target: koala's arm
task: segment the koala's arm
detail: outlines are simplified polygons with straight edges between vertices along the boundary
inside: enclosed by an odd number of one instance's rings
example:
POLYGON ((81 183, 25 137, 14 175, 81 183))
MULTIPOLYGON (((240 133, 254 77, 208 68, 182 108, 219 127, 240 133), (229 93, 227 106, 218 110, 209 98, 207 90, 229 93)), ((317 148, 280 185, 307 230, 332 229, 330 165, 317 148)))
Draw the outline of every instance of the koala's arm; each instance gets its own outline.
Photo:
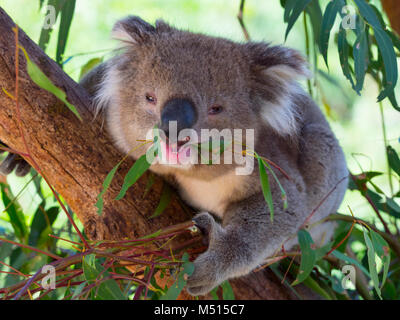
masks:
MULTIPOLYGON (((227 209, 223 217, 222 224, 218 224, 210 214, 202 213, 193 218, 196 224, 209 238, 209 249, 195 260, 195 271, 188 281, 188 292, 194 295, 205 294, 227 279, 247 274, 263 263, 265 259, 272 256, 280 250, 282 245, 287 249, 296 243, 298 230, 306 220, 314 209, 319 208, 313 214, 310 223, 321 219, 337 210, 342 200, 347 187, 347 179, 348 173, 343 153, 337 141, 325 120, 317 115, 304 124, 300 137, 299 155, 292 175, 301 186, 300 190, 294 183, 283 180, 281 181, 287 193, 288 201, 288 210, 283 210, 280 193, 275 184, 271 182, 271 188, 275 212, 273 222, 271 222, 268 208, 261 192, 239 202, 233 203, 227 209), (321 199, 329 193, 332 193, 321 203, 321 199)), ((324 224, 310 230, 315 242, 322 234, 321 239, 333 231, 332 225, 324 224)))
POLYGON ((224 281, 230 278, 246 275, 262 263, 265 259, 273 254, 289 236, 295 233, 297 228, 301 225, 301 220, 295 214, 282 211, 276 212, 273 223, 271 221, 269 212, 262 194, 259 193, 240 202, 231 205, 224 216, 222 224, 218 224, 209 213, 201 213, 194 218, 195 223, 209 239, 209 249, 195 260, 195 269, 193 274, 189 277, 187 289, 191 295, 202 295, 207 293, 224 281))

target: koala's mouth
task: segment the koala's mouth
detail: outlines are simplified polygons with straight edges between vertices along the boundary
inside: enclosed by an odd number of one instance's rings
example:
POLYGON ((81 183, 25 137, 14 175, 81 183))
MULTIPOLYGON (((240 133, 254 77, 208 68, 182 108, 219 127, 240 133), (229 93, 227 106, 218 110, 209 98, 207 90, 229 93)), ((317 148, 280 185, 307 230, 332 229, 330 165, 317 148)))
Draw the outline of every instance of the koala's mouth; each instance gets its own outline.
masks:
POLYGON ((173 151, 179 152, 185 145, 189 143, 191 139, 190 139, 189 135, 182 140, 179 140, 175 142, 173 142, 167 138, 166 143, 170 150, 173 151))
POLYGON ((167 138, 161 140, 161 154, 159 154, 160 164, 170 165, 175 166, 181 167, 183 165, 187 166, 191 164, 191 160, 192 153, 190 145, 191 138, 188 136, 181 140, 173 141, 167 138))

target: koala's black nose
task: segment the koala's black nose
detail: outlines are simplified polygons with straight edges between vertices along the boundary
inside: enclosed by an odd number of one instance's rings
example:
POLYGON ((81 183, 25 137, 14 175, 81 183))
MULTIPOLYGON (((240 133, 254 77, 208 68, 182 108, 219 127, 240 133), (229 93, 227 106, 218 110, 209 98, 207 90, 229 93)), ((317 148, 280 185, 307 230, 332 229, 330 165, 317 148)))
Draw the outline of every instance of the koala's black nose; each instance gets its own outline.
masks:
POLYGON ((165 133, 168 138, 169 136, 169 121, 177 121, 177 135, 182 130, 187 128, 191 128, 194 124, 196 122, 197 116, 195 108, 192 102, 186 99, 177 98, 168 101, 165 105, 161 113, 161 128, 165 133))

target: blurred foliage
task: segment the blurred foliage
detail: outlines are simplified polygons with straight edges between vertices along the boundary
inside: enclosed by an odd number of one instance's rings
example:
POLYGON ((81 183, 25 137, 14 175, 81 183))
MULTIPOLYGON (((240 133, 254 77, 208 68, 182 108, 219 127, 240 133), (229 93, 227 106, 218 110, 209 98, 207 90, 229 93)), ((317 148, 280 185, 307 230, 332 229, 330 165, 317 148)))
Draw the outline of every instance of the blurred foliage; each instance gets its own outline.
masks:
MULTIPOLYGON (((48 12, 36 12, 20 9, 24 0, 1 0, 0 4, 17 16, 32 19, 20 22, 34 27, 27 34, 37 36, 40 45, 76 80, 114 52, 106 39, 114 20, 124 15, 135 13, 151 21, 161 16, 181 27, 243 41, 243 30, 253 40, 271 40, 304 49, 315 77, 306 84, 310 93, 323 109, 344 147, 348 160, 352 159, 355 164, 349 165, 352 174, 348 193, 340 214, 331 215, 329 219, 338 223, 332 242, 321 247, 314 243, 307 228, 300 230, 298 236, 300 247, 298 251, 286 252, 267 264, 286 286, 301 298, 295 287, 301 282, 326 299, 400 299, 400 247, 399 243, 400 195, 400 162, 398 152, 398 123, 388 125, 399 119, 396 93, 398 73, 397 58, 400 48, 400 39, 390 28, 379 1, 312 0, 238 1, 237 5, 229 1, 194 0, 186 1, 138 1, 134 4, 116 0, 107 2, 97 1, 89 4, 73 0, 49 0, 29 1, 29 9, 54 5, 57 21, 54 30, 41 28, 38 17, 42 19, 48 12), (343 288, 343 265, 354 265, 357 273, 355 286, 343 288), (383 135, 382 149, 376 148, 377 135, 383 135), (235 20, 239 8, 243 8, 241 25, 235 20), (389 104, 394 108, 390 111, 383 108, 389 104), (377 95, 379 104, 372 102, 377 95), (345 4, 352 6, 343 11, 345 4)), ((0 288, 13 288, 48 263, 54 263, 54 255, 62 260, 77 257, 64 268, 56 290, 45 292, 33 283, 30 291, 21 292, 24 298, 59 299, 176 299, 184 286, 188 274, 193 271, 187 255, 180 253, 179 260, 158 248, 158 253, 165 255, 157 263, 142 269, 139 279, 116 262, 95 252, 81 256, 80 240, 61 210, 50 189, 32 169, 30 176, 23 179, 12 176, 0 183, 1 200, 0 207, 0 288), (175 264, 175 283, 168 288, 159 286, 154 278, 155 270, 168 261, 175 264)), ((211 293, 214 298, 234 299, 232 289, 227 281, 211 293)), ((263 165, 264 189, 267 203, 270 203, 265 167, 273 173, 268 164, 258 158, 263 165)), ((4 297, 14 297, 21 288, 11 291, 0 291, 4 297)), ((124 190, 137 180, 138 173, 135 169, 124 190)), ((108 253, 120 252, 120 244, 112 244, 108 253)), ((112 178, 112 171, 103 186, 105 193, 112 178)), ((164 195, 159 207, 165 208, 169 199, 164 195)), ((149 235, 151 244, 160 234, 149 235)), ((101 213, 102 204, 100 196, 98 206, 101 213)), ((160 279, 167 273, 161 272, 160 279)))

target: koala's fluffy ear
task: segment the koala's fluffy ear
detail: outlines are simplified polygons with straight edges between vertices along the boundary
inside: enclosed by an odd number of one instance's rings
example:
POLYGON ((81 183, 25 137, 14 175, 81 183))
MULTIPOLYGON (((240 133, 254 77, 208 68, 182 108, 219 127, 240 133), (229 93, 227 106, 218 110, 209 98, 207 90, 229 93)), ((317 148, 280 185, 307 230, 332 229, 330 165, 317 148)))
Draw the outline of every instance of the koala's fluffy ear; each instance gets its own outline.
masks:
POLYGON ((261 117, 279 134, 292 136, 297 133, 297 125, 299 117, 293 97, 301 91, 295 81, 301 78, 310 77, 310 73, 306 62, 300 53, 294 50, 280 46, 271 46, 265 43, 249 43, 244 45, 247 55, 250 60, 250 64, 252 75, 252 87, 257 97, 259 98, 261 107, 260 112, 261 117))
POLYGON ((252 66, 260 71, 273 75, 284 80, 296 80, 303 77, 310 77, 310 72, 307 63, 301 54, 295 50, 281 46, 270 46, 269 44, 261 43, 250 43, 246 45, 251 61, 252 66))
POLYGON ((175 31, 176 30, 163 20, 162 19, 158 19, 155 24, 156 28, 156 31, 159 33, 166 33, 175 31))
POLYGON ((112 38, 125 42, 135 44, 140 44, 144 43, 149 39, 151 35, 155 33, 155 27, 143 20, 139 17, 135 16, 129 16, 117 22, 114 26, 112 32, 112 38))

